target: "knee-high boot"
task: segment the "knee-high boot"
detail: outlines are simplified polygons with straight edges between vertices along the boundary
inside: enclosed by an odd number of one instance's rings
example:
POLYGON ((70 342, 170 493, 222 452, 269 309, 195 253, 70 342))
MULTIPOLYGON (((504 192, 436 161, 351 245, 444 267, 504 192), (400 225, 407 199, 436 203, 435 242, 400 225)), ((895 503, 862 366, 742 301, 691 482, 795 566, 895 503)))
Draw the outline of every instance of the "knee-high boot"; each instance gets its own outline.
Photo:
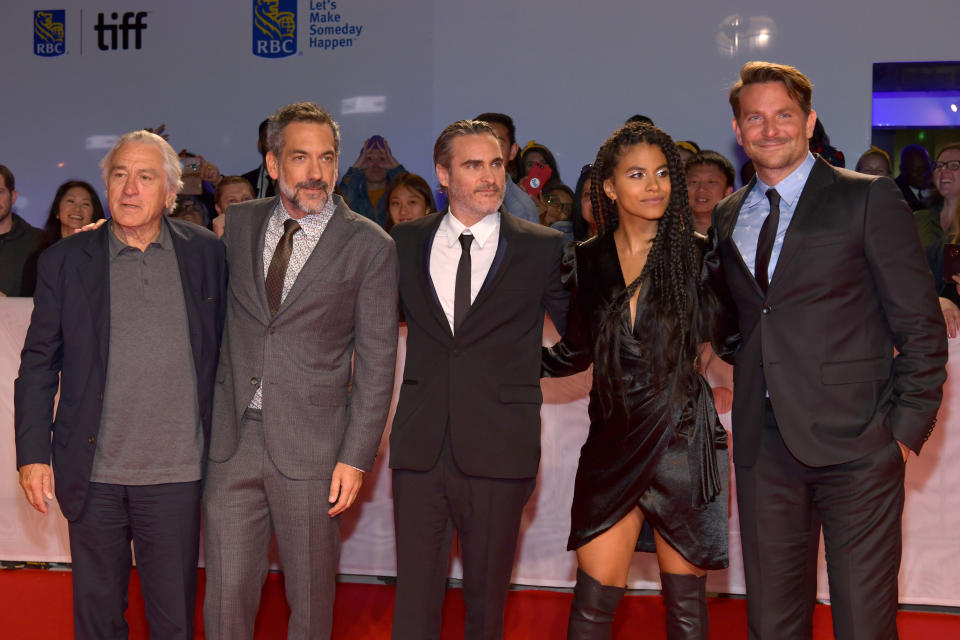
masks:
POLYGON ((666 611, 667 640, 709 640, 709 625, 706 595, 706 576, 698 576, 687 574, 675 574, 661 573, 662 592, 666 611))
POLYGON ((616 587, 604 585, 582 570, 578 569, 574 597, 570 611, 567 635, 567 640, 608 640, 611 636, 612 624, 615 612, 626 590, 625 587, 616 587))

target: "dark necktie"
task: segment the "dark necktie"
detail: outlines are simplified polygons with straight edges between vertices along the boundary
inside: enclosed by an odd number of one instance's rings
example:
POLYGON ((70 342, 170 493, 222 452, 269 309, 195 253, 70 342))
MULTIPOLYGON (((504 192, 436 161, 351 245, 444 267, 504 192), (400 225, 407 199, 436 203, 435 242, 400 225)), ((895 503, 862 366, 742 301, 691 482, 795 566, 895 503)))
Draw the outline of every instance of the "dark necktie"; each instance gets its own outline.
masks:
POLYGON ((284 223, 284 233, 278 243, 267 271, 265 282, 266 293, 271 317, 275 315, 281 303, 284 281, 292 249, 294 235, 301 227, 295 219, 287 219, 284 223))
POLYGON ((463 232, 459 237, 462 250, 456 273, 454 308, 454 333, 458 331, 471 305, 471 267, 472 269, 470 250, 473 239, 472 235, 463 232))
POLYGON ((769 286, 768 273, 769 265, 779 225, 780 211, 779 207, 781 198, 776 189, 772 188, 765 192, 770 204, 770 211, 763 223, 759 234, 755 265, 756 280, 765 294, 769 286))

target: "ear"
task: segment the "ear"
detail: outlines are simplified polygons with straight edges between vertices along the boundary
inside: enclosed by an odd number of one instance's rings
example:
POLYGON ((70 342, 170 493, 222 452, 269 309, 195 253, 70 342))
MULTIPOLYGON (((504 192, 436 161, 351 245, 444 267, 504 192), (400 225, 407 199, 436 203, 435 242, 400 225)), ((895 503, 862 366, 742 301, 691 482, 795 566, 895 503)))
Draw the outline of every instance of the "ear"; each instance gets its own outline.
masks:
POLYGON ((812 108, 809 114, 808 114, 805 133, 808 140, 812 137, 817 119, 817 114, 812 108))
POLYGON ((731 195, 734 191, 734 189, 732 185, 728 185, 726 189, 725 190, 724 195, 727 196, 731 195))
POLYGON ((513 161, 516 157, 519 151, 519 146, 515 141, 510 148, 509 153, 509 157, 507 158, 507 162, 513 161))
POLYGON ((14 205, 17 200, 18 194, 18 190, 14 190, 10 192, 11 194, 11 199, 10 206, 12 209, 13 203, 14 205))
POLYGON ((215 203, 215 209, 218 215, 222 215, 223 213, 223 211, 219 203, 215 203))
POLYGON ((279 180, 280 166, 279 160, 273 151, 268 151, 266 157, 266 166, 268 173, 273 180, 279 180))
POLYGON ((732 120, 732 127, 736 138, 738 143, 741 147, 743 146, 742 133, 738 122, 736 116, 732 120))
POLYGON ((436 172, 439 183, 445 188, 449 187, 450 178, 448 169, 440 164, 436 164, 435 167, 436 172))
POLYGON ((604 180, 603 184, 603 188, 604 192, 611 201, 616 201, 616 191, 611 180, 609 178, 604 180))

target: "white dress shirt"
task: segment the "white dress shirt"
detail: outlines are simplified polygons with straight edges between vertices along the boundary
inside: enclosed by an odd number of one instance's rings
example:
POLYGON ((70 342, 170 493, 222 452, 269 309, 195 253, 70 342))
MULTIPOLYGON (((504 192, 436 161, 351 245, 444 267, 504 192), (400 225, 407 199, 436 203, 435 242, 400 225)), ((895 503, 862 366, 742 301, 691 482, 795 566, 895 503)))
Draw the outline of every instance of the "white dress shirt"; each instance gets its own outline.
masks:
POLYGON ((433 240, 430 256, 429 273, 440 303, 453 332, 454 324, 454 305, 456 273, 462 252, 459 236, 466 231, 474 236, 470 251, 471 261, 471 304, 475 300, 495 257, 499 241, 500 222, 500 212, 491 213, 469 228, 448 212, 443 216, 433 240))

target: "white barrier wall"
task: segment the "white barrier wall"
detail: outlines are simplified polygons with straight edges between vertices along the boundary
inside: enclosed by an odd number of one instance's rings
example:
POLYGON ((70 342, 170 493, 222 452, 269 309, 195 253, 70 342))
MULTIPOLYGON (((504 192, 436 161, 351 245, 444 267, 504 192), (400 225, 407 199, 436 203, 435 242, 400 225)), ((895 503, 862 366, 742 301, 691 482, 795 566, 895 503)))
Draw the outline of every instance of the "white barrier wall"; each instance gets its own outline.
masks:
MULTIPOLYGON (((900 598, 903 603, 960 606, 960 467, 953 462, 960 458, 960 387, 960 378, 949 377, 938 425, 919 458, 912 456, 907 466, 903 564, 900 576, 900 598)), ((542 457, 537 488, 525 510, 519 551, 512 581, 525 585, 570 586, 574 582, 576 565, 574 553, 565 551, 574 478, 580 448, 587 432, 586 398, 590 382, 587 374, 543 382, 542 457)), ((13 436, 13 384, 32 305, 29 299, 0 300, 0 433, 6 433, 0 444, 0 506, 0 560, 70 561, 66 524, 55 504, 46 518, 29 507, 17 483, 13 436)), ((389 475, 385 451, 380 451, 374 472, 367 474, 359 502, 344 516, 340 573, 375 575, 395 575, 395 557, 389 475)), ((724 593, 744 593, 744 585, 735 500, 730 519, 731 569, 709 574, 708 589, 724 593)), ((714 388, 723 421, 729 427, 731 369, 717 360, 708 367, 707 376, 714 388)), ((630 577, 630 587, 659 589, 657 565, 652 554, 636 554, 630 577)), ((828 597, 825 565, 820 557, 820 598, 828 597)), ((405 344, 401 337, 397 381, 401 380, 405 344)), ((960 356, 960 340, 950 340, 951 360, 960 356)), ((459 578, 460 566, 454 561, 450 574, 459 578)))

